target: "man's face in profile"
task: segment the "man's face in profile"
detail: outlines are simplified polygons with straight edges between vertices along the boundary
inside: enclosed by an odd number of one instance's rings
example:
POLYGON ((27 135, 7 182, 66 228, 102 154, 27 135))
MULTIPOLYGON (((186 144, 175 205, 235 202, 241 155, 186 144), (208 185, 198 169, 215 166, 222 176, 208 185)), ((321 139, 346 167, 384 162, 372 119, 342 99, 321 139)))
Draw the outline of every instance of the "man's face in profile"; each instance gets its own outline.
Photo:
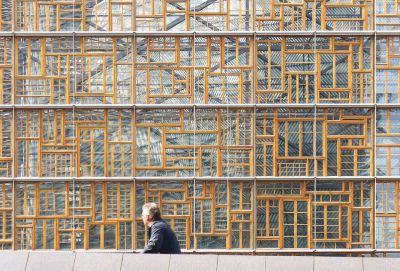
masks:
POLYGON ((148 213, 149 212, 143 211, 142 212, 142 220, 144 225, 147 226, 148 226, 149 222, 151 222, 152 221, 148 213))

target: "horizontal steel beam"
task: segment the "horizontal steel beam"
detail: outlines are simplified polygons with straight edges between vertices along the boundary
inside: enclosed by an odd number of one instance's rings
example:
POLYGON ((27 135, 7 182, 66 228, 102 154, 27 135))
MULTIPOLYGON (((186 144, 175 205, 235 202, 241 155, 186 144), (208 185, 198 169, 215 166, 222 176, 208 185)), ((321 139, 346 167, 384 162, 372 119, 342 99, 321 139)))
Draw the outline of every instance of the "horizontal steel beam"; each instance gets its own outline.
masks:
POLYGON ((0 36, 17 37, 39 37, 43 36, 48 37, 95 37, 99 36, 104 37, 149 37, 172 36, 261 36, 336 36, 375 36, 373 35, 392 36, 400 35, 400 30, 392 31, 374 31, 156 31, 148 32, 126 31, 50 31, 0 31, 0 36))
POLYGON ((30 109, 228 109, 239 109, 241 108, 246 109, 285 108, 360 108, 374 108, 375 106, 378 108, 400 108, 400 104, 374 104, 370 103, 366 104, 331 104, 320 103, 316 104, 28 104, 0 105, 0 110, 25 109, 29 110, 30 109))
POLYGON ((136 181, 140 182, 143 181, 154 181, 158 182, 171 181, 239 181, 265 181, 284 182, 307 181, 347 181, 351 180, 356 181, 371 181, 375 180, 380 181, 395 181, 400 180, 400 176, 386 176, 382 177, 368 176, 364 177, 360 176, 322 176, 312 177, 314 176, 306 177, 293 177, 288 176, 282 177, 267 176, 245 177, 168 177, 170 176, 162 177, 147 176, 149 177, 14 177, 4 177, 0 178, 0 182, 8 182, 19 181, 23 182, 27 181, 32 182, 44 181, 42 182, 52 181, 56 182, 69 181, 136 181))
MULTIPOLYGON (((326 254, 338 254, 349 253, 364 254, 387 253, 393 253, 395 254, 400 253, 400 249, 266 249, 261 249, 199 249, 181 249, 182 253, 187 254, 187 253, 210 254, 208 253, 217 254, 268 254, 272 253, 287 254, 295 253, 296 254, 326 254)), ((138 253, 141 252, 141 249, 133 250, 124 250, 102 249, 92 249, 88 250, 80 249, 73 250, 77 252, 96 253, 130 253, 134 252, 138 253)), ((195 235, 197 233, 192 233, 195 235)))
MULTIPOLYGON (((267 253, 278 253, 282 254, 285 253, 291 254, 289 253, 295 253, 318 254, 325 254, 323 253, 332 254, 338 254, 349 253, 364 254, 387 253, 400 253, 400 249, 326 249, 322 248, 312 249, 266 249, 254 249, 253 251, 260 254, 267 253)), ((198 249, 193 252, 202 253, 210 253, 214 252, 218 254, 219 253, 230 253, 232 250, 222 250, 202 249, 198 249)), ((250 250, 233 250, 232 253, 248 253, 250 250)))
MULTIPOLYGON (((216 254, 247 254, 251 253, 260 254, 267 254, 271 253, 288 254, 294 253, 298 254, 302 253, 309 254, 337 254, 350 253, 363 254, 386 253, 400 253, 400 249, 241 249, 243 250, 237 249, 232 249, 228 250, 220 249, 194 249, 192 250, 182 250, 182 253, 194 253, 205 254, 209 253, 216 254)), ((133 251, 139 252, 142 250, 138 249, 133 251)))

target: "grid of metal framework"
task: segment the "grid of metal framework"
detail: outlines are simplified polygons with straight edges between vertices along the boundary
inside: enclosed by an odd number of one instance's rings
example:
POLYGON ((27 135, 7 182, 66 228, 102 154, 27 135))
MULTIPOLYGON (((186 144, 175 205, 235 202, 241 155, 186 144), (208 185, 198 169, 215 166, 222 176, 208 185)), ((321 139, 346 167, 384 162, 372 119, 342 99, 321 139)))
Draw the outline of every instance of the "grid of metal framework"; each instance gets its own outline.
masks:
POLYGON ((190 251, 300 253, 326 252, 355 253, 398 252, 400 248, 400 3, 395 0, 127 0, 0 0, 0 249, 110 249, 129 250, 142 248, 148 236, 141 221, 141 205, 148 201, 159 202, 164 217, 175 231, 183 249, 190 251))

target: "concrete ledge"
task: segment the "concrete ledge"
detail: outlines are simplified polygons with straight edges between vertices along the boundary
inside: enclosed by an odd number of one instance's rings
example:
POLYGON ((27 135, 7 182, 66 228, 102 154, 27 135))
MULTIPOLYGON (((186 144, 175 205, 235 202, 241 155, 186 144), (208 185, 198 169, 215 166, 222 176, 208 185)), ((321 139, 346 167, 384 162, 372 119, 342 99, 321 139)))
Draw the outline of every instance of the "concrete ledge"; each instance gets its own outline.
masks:
POLYGON ((181 271, 243 271, 247 270, 256 271, 378 271, 400 271, 400 258, 345 257, 299 256, 279 256, 225 255, 186 254, 176 255, 147 255, 124 252, 101 252, 81 251, 77 252, 61 251, 8 251, 0 253, 0 271, 7 271, 85 271, 181 271))
POLYGON ((11 271, 24 271, 26 267, 27 259, 28 261, 29 252, 27 251, 6 251, 0 253, 0 270, 11 271))
POLYGON ((76 253, 64 251, 55 253, 56 252, 44 251, 29 251, 29 257, 26 266, 26 271, 55 271, 53 270, 62 271, 69 271, 73 269, 76 253))
POLYGON ((363 264, 364 270, 362 271, 378 271, 376 270, 383 271, 396 271, 400 270, 400 258, 364 258, 363 260, 363 264))
POLYGON ((216 255, 191 255, 184 254, 180 255, 171 255, 170 265, 168 271, 213 271, 217 270, 217 266, 218 256, 216 255))
POLYGON ((164 271, 168 271, 170 262, 171 255, 164 255, 166 254, 161 255, 141 254, 135 254, 127 253, 123 255, 121 271, 144 271, 153 270, 164 271))
POLYGON ((327 256, 329 257, 314 257, 314 270, 317 271, 339 271, 337 270, 344 271, 363 271, 363 258, 361 257, 341 257, 339 261, 337 257, 331 257, 327 256))
POLYGON ((312 271, 314 262, 312 256, 267 256, 266 259, 266 271, 294 271, 292 270, 301 271, 312 271))
POLYGON ((222 255, 218 256, 218 262, 217 271, 229 271, 244 270, 261 271, 265 271, 266 260, 266 256, 252 256, 232 255, 222 255))
POLYGON ((81 252, 77 252, 74 266, 73 271, 89 271, 91 270, 96 271, 120 271, 122 262, 122 253, 101 253, 81 252))
POLYGON ((387 259, 385 258, 365 258, 364 257, 363 262, 364 271, 385 271, 389 270, 387 267, 387 259))

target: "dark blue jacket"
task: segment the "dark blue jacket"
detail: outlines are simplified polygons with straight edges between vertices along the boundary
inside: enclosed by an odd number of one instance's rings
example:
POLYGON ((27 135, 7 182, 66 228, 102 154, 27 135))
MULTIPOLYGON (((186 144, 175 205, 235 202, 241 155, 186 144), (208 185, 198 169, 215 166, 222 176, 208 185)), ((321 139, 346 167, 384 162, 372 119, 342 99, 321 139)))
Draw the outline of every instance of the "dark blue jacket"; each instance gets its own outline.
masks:
POLYGON ((175 234, 167 223, 163 220, 156 220, 149 229, 149 236, 150 238, 148 244, 144 248, 143 253, 151 253, 172 254, 180 254, 181 252, 179 244, 177 238, 175 234))

